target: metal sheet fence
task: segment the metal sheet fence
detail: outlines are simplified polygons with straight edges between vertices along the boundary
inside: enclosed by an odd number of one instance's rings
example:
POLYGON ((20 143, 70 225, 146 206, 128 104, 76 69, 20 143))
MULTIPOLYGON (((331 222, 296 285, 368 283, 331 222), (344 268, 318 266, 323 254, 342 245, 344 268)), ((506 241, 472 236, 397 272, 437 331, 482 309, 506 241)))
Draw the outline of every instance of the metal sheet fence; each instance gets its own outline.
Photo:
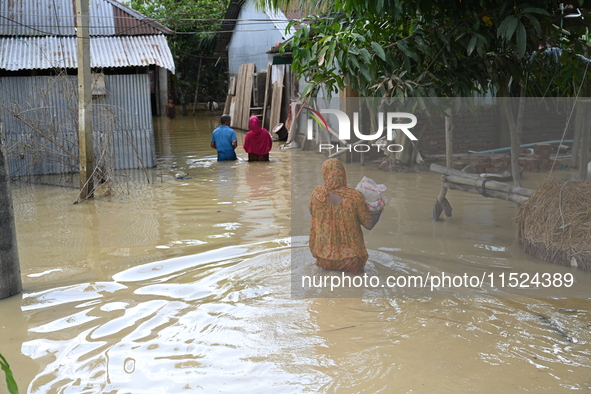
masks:
MULTIPOLYGON (((73 76, 38 76, 34 77, 0 77, 0 116, 8 157, 10 176, 40 175, 78 172, 78 137, 77 78, 73 76)), ((105 168, 117 169, 150 168, 155 166, 154 134, 151 113, 149 79, 147 74, 133 75, 105 75, 106 96, 93 98, 93 125, 96 165, 105 168)))

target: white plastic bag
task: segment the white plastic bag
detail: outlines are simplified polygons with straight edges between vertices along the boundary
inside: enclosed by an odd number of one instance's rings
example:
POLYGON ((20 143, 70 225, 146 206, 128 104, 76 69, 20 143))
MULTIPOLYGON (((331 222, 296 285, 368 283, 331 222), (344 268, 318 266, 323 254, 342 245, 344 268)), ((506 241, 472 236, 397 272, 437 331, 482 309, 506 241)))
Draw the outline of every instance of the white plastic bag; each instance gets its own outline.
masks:
POLYGON ((370 212, 372 213, 376 213, 382 210, 386 204, 387 200, 381 194, 388 188, 382 184, 378 184, 370 178, 364 176, 361 180, 356 187, 356 190, 359 190, 362 194, 370 212))

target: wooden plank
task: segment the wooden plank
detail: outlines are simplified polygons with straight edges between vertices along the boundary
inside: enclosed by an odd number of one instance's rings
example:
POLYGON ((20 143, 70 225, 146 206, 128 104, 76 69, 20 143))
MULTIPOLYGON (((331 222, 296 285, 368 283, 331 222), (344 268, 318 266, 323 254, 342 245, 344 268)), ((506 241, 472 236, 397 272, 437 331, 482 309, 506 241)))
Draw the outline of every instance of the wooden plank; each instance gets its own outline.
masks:
POLYGON ((283 78, 282 78, 274 83, 273 84, 273 88, 271 104, 271 111, 269 125, 270 129, 273 129, 276 125, 280 123, 281 110, 283 90, 283 78))
POLYGON ((236 96, 228 96, 232 99, 230 99, 229 109, 225 112, 229 115, 230 115, 231 119, 234 119, 235 107, 236 100, 236 96))
MULTIPOLYGON (((265 123, 267 119, 267 108, 269 100, 269 91, 271 78, 272 68, 272 64, 268 63, 266 79, 265 91, 264 96, 263 111, 261 124, 265 127, 265 123)), ((269 123, 266 127, 271 131, 272 127, 269 123)))
POLYGON ((246 66, 247 65, 243 64, 239 66, 239 71, 236 78, 236 86, 235 95, 231 103, 234 107, 232 112, 232 116, 231 127, 236 128, 239 126, 241 119, 241 108, 236 106, 237 101, 239 101, 243 95, 244 83, 244 71, 246 66))
POLYGON ((228 95, 225 103, 224 110, 224 114, 229 114, 230 106, 232 102, 232 100, 234 96, 232 95, 228 95))
POLYGON ((244 86, 243 91, 242 102, 238 104, 241 106, 241 120, 239 128, 243 130, 248 130, 248 123, 250 115, 250 110, 252 98, 253 81, 254 77, 255 65, 254 63, 250 63, 245 66, 244 86))
POLYGON ((242 64, 239 69, 236 84, 236 94, 234 97, 234 114, 231 125, 232 127, 244 130, 248 130, 248 122, 252 92, 252 77, 255 66, 253 62, 248 64, 242 64))

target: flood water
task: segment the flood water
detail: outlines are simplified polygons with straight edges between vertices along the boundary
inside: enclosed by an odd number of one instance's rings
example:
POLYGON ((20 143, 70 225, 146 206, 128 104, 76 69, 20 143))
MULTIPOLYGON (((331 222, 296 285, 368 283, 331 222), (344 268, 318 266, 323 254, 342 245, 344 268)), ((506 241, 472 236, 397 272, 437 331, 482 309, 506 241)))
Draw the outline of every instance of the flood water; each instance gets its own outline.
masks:
MULTIPOLYGON (((24 291, 21 295, 0 301, 0 352, 9 360, 22 393, 237 393, 347 393, 552 392, 589 391, 591 387, 591 302, 589 297, 461 297, 293 298, 289 287, 293 248, 305 249, 306 213, 311 183, 292 188, 292 164, 299 173, 317 173, 324 157, 308 151, 272 149, 270 163, 248 163, 243 149, 238 149, 239 162, 219 162, 209 144, 210 131, 217 126, 218 118, 202 114, 196 118, 155 119, 158 168, 146 174, 141 171, 118 175, 117 191, 74 206, 77 190, 49 185, 15 182, 12 187, 24 291), (299 214, 292 219, 292 205, 299 214)), ((407 269, 453 272, 488 269, 530 271, 549 266, 521 252, 513 226, 514 204, 459 192, 447 193, 455 214, 442 222, 431 222, 431 210, 441 184, 436 173, 383 173, 370 164, 346 164, 350 187, 364 175, 388 186, 389 203, 374 231, 365 233, 370 255, 368 271, 407 269)), ((557 272, 574 274, 579 286, 591 286, 591 275, 563 266, 557 272)), ((548 174, 525 174, 525 187, 533 187, 548 174)), ((301 264, 304 269, 314 269, 304 257, 301 264)), ((238 133, 240 147, 245 134, 238 133)), ((0 394, 6 388, 0 378, 0 394)))

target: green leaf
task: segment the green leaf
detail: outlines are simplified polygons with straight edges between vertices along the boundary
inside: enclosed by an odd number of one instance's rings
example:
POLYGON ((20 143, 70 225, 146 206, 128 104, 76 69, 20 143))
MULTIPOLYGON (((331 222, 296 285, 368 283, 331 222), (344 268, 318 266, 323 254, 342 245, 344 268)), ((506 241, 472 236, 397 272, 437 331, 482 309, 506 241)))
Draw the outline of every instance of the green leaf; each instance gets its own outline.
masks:
POLYGON ((470 56, 474 49, 476 45, 477 41, 477 37, 475 34, 470 40, 468 45, 467 48, 467 55, 470 56))
POLYGON ((308 25, 304 23, 302 23, 301 26, 302 36, 303 34, 304 39, 308 39, 309 35, 310 29, 308 25))
POLYGON ((366 82, 371 82, 372 80, 371 75, 368 68, 367 67, 363 67, 362 69, 361 67, 361 71, 363 75, 366 79, 366 82))
POLYGON ((515 15, 509 15, 503 20, 499 26, 497 36, 502 38, 506 41, 509 41, 513 35, 517 25, 518 19, 515 15))
POLYGON ((332 40, 332 36, 330 35, 326 35, 318 41, 318 44, 321 45, 325 43, 325 42, 327 43, 331 41, 332 40))
MULTIPOLYGON (((350 56, 349 58, 349 62, 354 66, 355 70, 359 70, 360 68, 360 66, 356 56, 350 56)), ((350 68, 352 67, 350 66, 349 66, 350 68)))
POLYGON ((525 54, 526 48, 526 39, 527 41, 525 26, 520 22, 518 23, 516 36, 517 42, 518 55, 521 59, 525 54))
POLYGON ((541 14, 547 16, 552 16, 545 10, 540 8, 534 7, 527 7, 529 8, 524 8, 523 11, 524 14, 530 14, 534 13, 541 14))
POLYGON ((378 0, 376 4, 376 11, 379 13, 381 13, 383 9, 384 4, 384 0, 378 0))
POLYGON ((306 97, 314 90, 314 83, 310 82, 306 84, 302 93, 303 96, 306 97))
POLYGON ((366 48, 362 48, 360 51, 360 54, 367 63, 370 63, 371 59, 371 56, 369 52, 366 48))
POLYGON ((358 33, 352 33, 352 36, 356 39, 362 42, 366 42, 366 38, 362 35, 358 33))
POLYGON ((8 363, 4 357, 0 353, 0 368, 4 371, 7 387, 10 394, 17 394, 19 393, 17 385, 15 380, 14 379, 13 374, 8 363))
POLYGON ((371 44, 371 46, 376 53, 381 59, 385 61, 386 60, 386 56, 384 51, 381 45, 374 41, 372 41, 371 44))
POLYGON ((420 62, 420 59, 418 55, 414 52, 409 49, 406 45, 404 41, 402 41, 398 43, 397 46, 405 55, 413 59, 417 62, 420 62))
POLYGON ((539 22, 537 18, 530 14, 525 14, 524 16, 528 18, 539 36, 541 35, 541 27, 539 22))
POLYGON ((519 22, 519 19, 515 16, 512 15, 507 18, 510 19, 508 23, 505 35, 505 39, 506 41, 510 41, 516 29, 519 22))

